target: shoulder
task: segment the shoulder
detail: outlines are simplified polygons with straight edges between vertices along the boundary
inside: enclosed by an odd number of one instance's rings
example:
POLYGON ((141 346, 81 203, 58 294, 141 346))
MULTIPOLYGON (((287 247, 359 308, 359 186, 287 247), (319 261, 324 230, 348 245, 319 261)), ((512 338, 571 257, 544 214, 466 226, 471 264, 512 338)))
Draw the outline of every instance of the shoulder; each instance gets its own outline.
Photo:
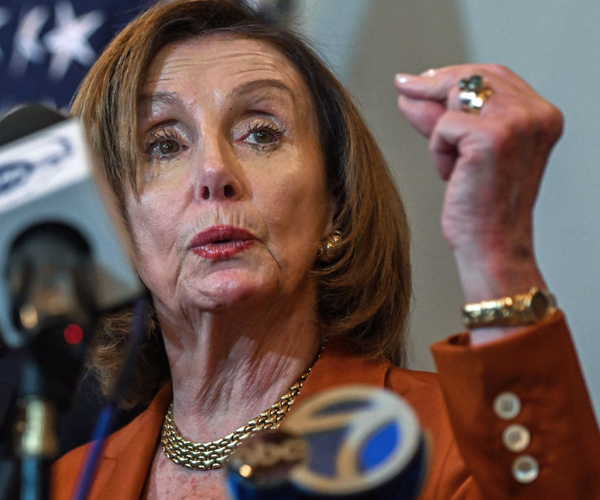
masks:
POLYGON ((348 342, 343 339, 331 339, 325 347, 320 358, 314 366, 302 390, 305 396, 335 387, 352 384, 371 385, 390 390, 411 401, 419 401, 434 398, 436 403, 440 400, 441 394, 438 374, 429 372, 411 370, 393 365, 387 360, 374 360, 366 358, 348 342))
POLYGON ((389 365, 386 372, 385 381, 385 387, 390 390, 407 399, 417 402, 423 400, 431 401, 432 397, 436 402, 441 402, 442 392, 439 377, 437 373, 423 371, 419 371, 398 367, 393 365, 389 365))
POLYGON ((354 384, 375 386, 388 389, 404 399, 414 409, 423 427, 438 435, 450 438, 451 433, 438 375, 430 372, 410 370, 392 365, 388 360, 370 360, 365 358, 347 342, 342 339, 333 339, 328 342, 319 360, 315 365, 302 390, 299 400, 303 400, 311 395, 331 388, 354 384))
POLYGON ((422 427, 435 435, 439 445, 443 442, 447 445, 452 441, 453 437, 438 373, 411 370, 390 365, 387 370, 385 380, 385 387, 400 396, 410 405, 417 415, 422 427))
MULTIPOLYGON (((106 482, 110 481, 119 461, 119 474, 128 473, 125 469, 137 468, 129 471, 133 476, 137 472, 144 474, 143 468, 147 466, 146 462, 151 460, 165 412, 171 398, 172 391, 170 383, 160 390, 148 408, 127 425, 110 435, 106 440, 102 452, 96 478, 94 484, 96 489, 106 482)), ((51 500, 66 500, 71 498, 82 467, 86 461, 93 443, 88 443, 73 450, 63 456, 52 465, 51 474, 51 500)))

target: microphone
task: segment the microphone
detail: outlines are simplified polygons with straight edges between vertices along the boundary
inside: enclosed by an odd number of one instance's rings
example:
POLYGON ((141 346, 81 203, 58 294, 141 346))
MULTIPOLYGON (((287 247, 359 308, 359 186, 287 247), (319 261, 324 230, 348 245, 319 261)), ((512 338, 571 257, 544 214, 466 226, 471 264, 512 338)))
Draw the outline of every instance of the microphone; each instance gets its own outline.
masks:
POLYGON ((0 120, 0 216, 3 222, 0 237, 0 270, 4 279, 0 279, 0 339, 8 348, 20 351, 23 356, 19 394, 20 419, 13 418, 13 448, 7 457, 0 457, 0 495, 20 490, 20 499, 46 498, 49 484, 49 465, 58 453, 55 410, 67 406, 73 393, 89 337, 98 312, 126 305, 144 292, 129 257, 132 253, 126 231, 106 181, 95 168, 81 124, 75 119, 67 119, 59 113, 39 105, 27 105, 17 109, 0 120))
POLYGON ((230 492, 235 500, 265 500, 352 499, 415 500, 421 492, 427 469, 427 442, 413 410, 405 402, 392 392, 367 386, 346 386, 321 393, 311 398, 290 413, 279 430, 261 432, 245 440, 231 457, 227 467, 227 479, 230 492))
MULTIPOLYGON (((19 310, 26 287, 43 281, 42 274, 53 266, 56 257, 66 257, 72 265, 79 258, 71 254, 81 251, 89 255, 91 264, 76 277, 88 281, 92 287, 92 301, 97 310, 104 311, 126 304, 142 293, 143 288, 130 261, 131 250, 127 234, 106 181, 95 168, 81 124, 75 119, 67 119, 59 113, 39 105, 27 105, 15 110, 0 121, 0 216, 3 228, 0 234, 0 269, 7 280, 0 280, 0 335, 5 344, 12 349, 23 347, 34 334, 31 325, 41 320, 40 313, 52 314, 65 308, 54 293, 54 298, 37 294, 47 311, 19 310), (44 262, 44 256, 53 252, 51 256, 44 262), (78 249, 71 252, 67 247, 78 249)), ((69 292, 63 301, 77 301, 79 290, 69 292)), ((48 278, 42 287, 48 286, 48 278)))

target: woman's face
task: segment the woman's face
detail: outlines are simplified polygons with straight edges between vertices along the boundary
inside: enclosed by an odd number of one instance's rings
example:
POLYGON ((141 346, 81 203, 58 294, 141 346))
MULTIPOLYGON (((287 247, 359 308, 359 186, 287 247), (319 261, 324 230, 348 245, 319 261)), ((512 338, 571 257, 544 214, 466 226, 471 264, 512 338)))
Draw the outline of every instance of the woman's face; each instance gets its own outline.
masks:
POLYGON ((168 314, 176 319, 190 311, 217 311, 240 307, 251 307, 279 300, 315 300, 315 283, 310 273, 320 241, 331 232, 333 205, 327 187, 316 116, 309 91, 300 75, 282 54, 265 42, 233 36, 213 35, 167 46, 159 52, 150 67, 142 89, 139 120, 138 199, 130 190, 127 194, 127 211, 137 249, 139 274, 153 295, 159 314, 168 314))

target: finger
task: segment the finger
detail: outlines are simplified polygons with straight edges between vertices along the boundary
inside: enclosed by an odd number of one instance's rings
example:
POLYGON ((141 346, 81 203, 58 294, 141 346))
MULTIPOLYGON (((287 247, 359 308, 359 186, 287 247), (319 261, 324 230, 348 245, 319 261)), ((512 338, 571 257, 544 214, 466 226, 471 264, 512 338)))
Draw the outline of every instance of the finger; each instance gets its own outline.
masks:
POLYGON ((448 92, 442 89, 443 82, 435 76, 439 70, 431 69, 419 75, 413 75, 404 73, 400 73, 395 76, 394 83, 400 94, 412 99, 427 100, 431 100, 441 102, 445 102, 448 92))
POLYGON ((448 111, 436 124, 431 136, 429 150, 432 161, 441 179, 445 181, 450 179, 460 159, 464 160, 476 167, 481 168, 483 163, 490 161, 489 156, 491 152, 490 134, 482 127, 483 123, 477 116, 458 111, 448 111))
POLYGON ((415 100, 401 95, 398 98, 398 107, 410 124, 418 131, 425 136, 429 138, 437 122, 446 110, 443 104, 425 100, 415 100))
POLYGON ((414 99, 424 99, 445 102, 451 91, 458 92, 458 85, 461 79, 477 74, 484 78, 484 83, 495 92, 506 92, 531 94, 535 92, 528 84, 507 68, 497 65, 461 65, 429 70, 421 75, 398 74, 395 79, 395 86, 401 94, 414 99))

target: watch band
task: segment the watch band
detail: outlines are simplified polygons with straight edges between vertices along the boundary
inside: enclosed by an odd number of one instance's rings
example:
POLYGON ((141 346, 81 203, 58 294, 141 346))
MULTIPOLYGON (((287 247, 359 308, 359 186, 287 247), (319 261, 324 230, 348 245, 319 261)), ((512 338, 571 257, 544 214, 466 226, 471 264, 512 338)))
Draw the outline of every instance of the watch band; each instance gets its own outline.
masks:
POLYGON ((530 325, 549 318, 556 313, 556 301, 553 295, 547 291, 533 287, 527 293, 474 303, 464 304, 462 311, 462 319, 466 328, 505 327, 530 325))

